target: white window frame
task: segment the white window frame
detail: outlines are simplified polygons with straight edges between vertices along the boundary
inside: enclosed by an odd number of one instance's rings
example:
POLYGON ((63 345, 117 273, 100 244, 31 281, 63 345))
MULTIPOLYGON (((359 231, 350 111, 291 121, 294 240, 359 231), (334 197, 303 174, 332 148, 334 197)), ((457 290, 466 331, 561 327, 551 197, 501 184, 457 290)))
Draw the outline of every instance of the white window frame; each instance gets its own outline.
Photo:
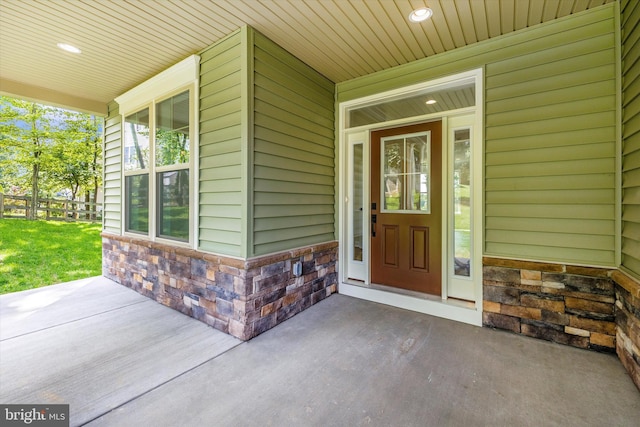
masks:
POLYGON ((124 143, 121 144, 122 161, 121 166, 121 184, 123 188, 121 204, 121 234, 129 236, 176 246, 195 248, 197 240, 197 214, 196 210, 198 205, 197 195, 198 171, 196 167, 198 155, 199 139, 199 84, 199 66, 200 56, 192 55, 120 96, 114 99, 119 105, 123 126, 120 140, 124 142, 124 125, 126 117, 145 109, 149 108, 149 161, 145 170, 137 170, 124 171, 124 143), (156 105, 168 99, 189 90, 189 162, 187 166, 180 164, 165 166, 155 166, 155 135, 156 105), (158 184, 157 179, 158 173, 185 169, 189 170, 189 234, 188 241, 174 239, 158 236, 158 184), (148 230, 147 234, 126 231, 126 201, 125 176, 147 174, 149 178, 149 199, 148 230))

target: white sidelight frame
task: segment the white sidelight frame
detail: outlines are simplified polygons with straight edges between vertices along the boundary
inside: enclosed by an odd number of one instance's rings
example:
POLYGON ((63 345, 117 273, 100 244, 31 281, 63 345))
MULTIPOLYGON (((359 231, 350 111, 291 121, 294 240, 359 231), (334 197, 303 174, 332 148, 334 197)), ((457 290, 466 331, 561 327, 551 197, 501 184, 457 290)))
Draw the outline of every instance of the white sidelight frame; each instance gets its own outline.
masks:
POLYGON ((351 296, 475 325, 482 326, 482 274, 483 236, 483 155, 484 151, 483 120, 483 69, 477 69, 462 73, 342 103, 339 106, 338 174, 340 178, 338 211, 340 251, 339 292, 351 296), (436 296, 407 291, 371 283, 370 278, 370 262, 369 231, 371 226, 369 169, 370 155, 370 133, 375 130, 431 121, 442 120, 442 178, 446 191, 442 192, 443 226, 442 253, 442 296, 436 296), (390 100, 413 96, 417 93, 466 85, 472 82, 475 86, 475 106, 378 123, 352 128, 346 127, 349 110, 390 100), (453 139, 454 131, 462 128, 470 130, 471 144, 471 253, 471 277, 455 276, 453 268, 453 164, 453 139), (355 247, 353 226, 358 207, 353 204, 355 191, 362 191, 362 230, 362 261, 354 260, 355 247), (362 145, 362 168, 354 168, 354 147, 362 145), (354 190, 354 173, 357 169, 362 171, 362 188, 354 190))

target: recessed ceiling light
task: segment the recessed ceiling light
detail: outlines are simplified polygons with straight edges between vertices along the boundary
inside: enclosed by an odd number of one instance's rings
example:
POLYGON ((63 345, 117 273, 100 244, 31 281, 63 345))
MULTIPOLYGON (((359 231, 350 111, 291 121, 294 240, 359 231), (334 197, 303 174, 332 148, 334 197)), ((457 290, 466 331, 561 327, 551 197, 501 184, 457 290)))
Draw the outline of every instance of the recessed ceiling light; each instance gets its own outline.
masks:
POLYGON ((82 51, 78 48, 74 46, 68 44, 62 43, 58 43, 57 46, 58 47, 61 49, 71 53, 80 54, 81 52, 82 51))
POLYGON ((430 18, 433 14, 433 10, 427 7, 422 7, 424 8, 420 8, 413 10, 409 16, 410 21, 415 22, 421 22, 430 18))
POLYGON ((430 99, 426 101, 427 106, 428 105, 432 105, 437 103, 437 101, 433 99, 430 99))

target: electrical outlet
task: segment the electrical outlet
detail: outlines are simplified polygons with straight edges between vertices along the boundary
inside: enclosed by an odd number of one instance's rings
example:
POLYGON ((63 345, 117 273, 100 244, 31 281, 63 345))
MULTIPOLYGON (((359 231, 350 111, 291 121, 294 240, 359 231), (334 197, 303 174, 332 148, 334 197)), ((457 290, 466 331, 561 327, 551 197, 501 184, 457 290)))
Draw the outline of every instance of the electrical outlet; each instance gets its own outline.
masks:
POLYGON ((302 264, 299 260, 298 262, 295 262, 293 266, 293 275, 296 277, 298 277, 302 275, 302 264))

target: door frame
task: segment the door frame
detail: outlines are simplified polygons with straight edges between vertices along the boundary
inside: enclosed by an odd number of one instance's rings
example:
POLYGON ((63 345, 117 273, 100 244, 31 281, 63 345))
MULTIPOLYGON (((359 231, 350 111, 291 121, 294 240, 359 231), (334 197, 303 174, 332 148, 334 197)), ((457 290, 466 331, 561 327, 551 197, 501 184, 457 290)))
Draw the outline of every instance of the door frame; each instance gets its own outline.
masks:
POLYGON ((336 168, 338 197, 337 202, 338 236, 341 248, 339 276, 339 293, 476 325, 482 325, 482 276, 484 183, 483 178, 483 69, 478 69, 346 102, 339 104, 339 127, 336 168), (449 201, 449 190, 443 191, 442 210, 443 237, 442 242, 442 295, 438 297, 377 285, 370 282, 370 254, 368 232, 371 226, 369 211, 369 194, 370 132, 376 130, 425 122, 442 120, 442 159, 443 185, 448 189, 450 181, 449 176, 453 162, 450 158, 449 141, 453 129, 461 123, 472 122, 473 149, 472 156, 473 195, 472 254, 473 266, 470 280, 474 297, 471 302, 450 297, 448 291, 452 268, 449 259, 451 239, 447 238, 451 221, 451 207, 449 201), (440 87, 454 87, 458 84, 468 84, 471 80, 475 85, 475 106, 471 107, 350 128, 346 127, 346 115, 350 109, 413 94, 417 92, 440 87), (360 145, 363 158, 363 197, 364 215, 362 221, 363 239, 362 262, 353 262, 353 233, 348 224, 353 224, 353 212, 351 206, 353 188, 349 188, 353 181, 352 158, 354 145, 360 145))

